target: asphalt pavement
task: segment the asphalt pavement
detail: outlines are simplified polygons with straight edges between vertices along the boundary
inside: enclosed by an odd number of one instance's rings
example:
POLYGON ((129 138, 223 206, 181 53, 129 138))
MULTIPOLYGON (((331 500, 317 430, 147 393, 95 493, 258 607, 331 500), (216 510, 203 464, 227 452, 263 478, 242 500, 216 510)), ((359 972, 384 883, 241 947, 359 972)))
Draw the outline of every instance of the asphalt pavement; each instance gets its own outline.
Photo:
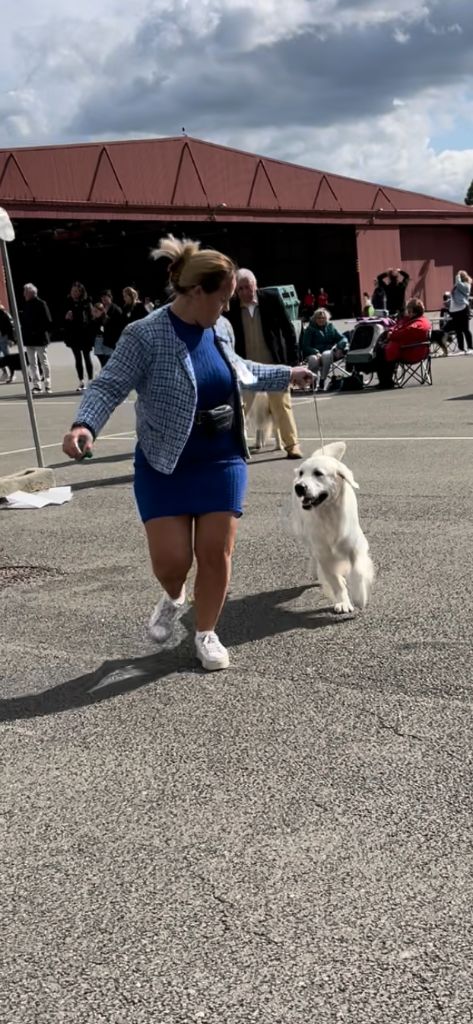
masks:
MULTIPOLYGON (((325 438, 347 439, 347 461, 360 485, 360 516, 378 571, 372 603, 364 613, 338 619, 311 579, 306 552, 290 533, 288 513, 294 464, 270 448, 252 459, 246 513, 241 521, 231 591, 218 632, 232 654, 230 671, 206 675, 194 661, 191 611, 185 616, 175 645, 158 651, 146 637, 145 624, 157 596, 132 495, 133 405, 126 402, 107 425, 92 460, 75 465, 64 458, 59 443, 75 412, 74 378, 68 352, 53 349, 54 394, 35 401, 45 455, 60 484, 72 484, 73 501, 57 509, 0 512, 0 775, 1 891, 0 1020, 6 1024, 333 1024, 465 1024, 472 1019, 472 593, 471 574, 473 411, 473 356, 434 360, 434 386, 325 396, 319 406, 325 438)), ((0 475, 35 464, 21 384, 0 387, 0 475)), ((301 395, 294 402, 305 455, 318 446, 313 400, 301 395)))

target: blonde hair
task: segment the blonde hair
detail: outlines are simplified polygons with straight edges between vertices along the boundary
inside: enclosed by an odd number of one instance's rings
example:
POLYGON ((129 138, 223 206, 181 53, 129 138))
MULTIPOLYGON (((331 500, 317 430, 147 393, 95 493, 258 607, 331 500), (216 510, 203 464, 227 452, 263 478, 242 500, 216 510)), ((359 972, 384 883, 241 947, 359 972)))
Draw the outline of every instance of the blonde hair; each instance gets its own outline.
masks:
POLYGON ((326 318, 327 322, 331 320, 331 314, 329 310, 328 310, 324 307, 318 307, 320 308, 316 309, 312 317, 312 320, 316 321, 315 320, 320 314, 324 314, 325 318, 326 318))
POLYGON ((128 299, 129 299, 132 304, 135 304, 139 297, 138 291, 131 286, 127 286, 123 288, 123 295, 128 299))
POLYGON ((471 286, 472 280, 468 273, 464 270, 460 270, 457 275, 462 281, 470 284, 471 286))
POLYGON ((204 292, 208 294, 215 292, 226 278, 236 273, 236 265, 229 257, 213 249, 200 249, 201 243, 188 239, 178 240, 171 234, 159 240, 158 248, 152 251, 151 256, 155 259, 165 257, 171 260, 169 268, 169 276, 172 287, 177 294, 184 294, 194 287, 201 286, 204 292))

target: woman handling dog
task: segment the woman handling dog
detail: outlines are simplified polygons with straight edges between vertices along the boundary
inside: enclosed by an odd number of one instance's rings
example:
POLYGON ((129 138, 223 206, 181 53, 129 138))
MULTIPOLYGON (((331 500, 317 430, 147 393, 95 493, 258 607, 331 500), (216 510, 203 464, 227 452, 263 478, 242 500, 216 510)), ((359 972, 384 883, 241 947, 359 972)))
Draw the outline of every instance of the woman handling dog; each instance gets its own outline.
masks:
POLYGON ((215 631, 228 589, 237 519, 241 516, 247 484, 246 447, 239 386, 256 391, 284 391, 291 383, 302 385, 312 382, 312 374, 306 368, 263 365, 240 359, 233 351, 231 326, 222 316, 234 291, 236 268, 230 258, 214 250, 201 249, 199 243, 167 236, 153 256, 170 258, 170 280, 175 297, 171 304, 128 326, 105 369, 87 390, 63 446, 66 455, 79 459, 88 450, 116 407, 135 389, 138 393, 134 488, 137 506, 146 531, 152 568, 164 591, 148 624, 151 637, 160 644, 170 637, 186 604, 185 583, 195 555, 197 566, 195 585, 196 655, 206 670, 227 669, 230 657, 215 631))

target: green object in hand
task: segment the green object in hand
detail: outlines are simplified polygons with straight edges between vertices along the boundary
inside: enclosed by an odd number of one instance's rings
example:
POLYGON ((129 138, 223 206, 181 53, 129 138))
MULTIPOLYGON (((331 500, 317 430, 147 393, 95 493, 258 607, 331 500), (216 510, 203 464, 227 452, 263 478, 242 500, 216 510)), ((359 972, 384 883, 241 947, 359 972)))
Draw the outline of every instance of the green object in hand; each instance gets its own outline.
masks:
POLYGON ((91 459, 93 456, 93 451, 89 450, 84 451, 85 446, 86 442, 85 438, 78 438, 78 446, 82 454, 82 459, 91 459))

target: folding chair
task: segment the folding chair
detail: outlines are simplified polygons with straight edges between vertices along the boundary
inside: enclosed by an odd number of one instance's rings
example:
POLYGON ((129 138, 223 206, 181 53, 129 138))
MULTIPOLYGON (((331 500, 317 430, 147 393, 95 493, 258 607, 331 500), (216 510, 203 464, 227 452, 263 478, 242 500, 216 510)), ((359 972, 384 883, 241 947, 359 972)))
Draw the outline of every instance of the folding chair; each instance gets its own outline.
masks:
POLYGON ((431 355, 430 346, 430 334, 425 343, 427 351, 424 357, 413 362, 409 358, 409 350, 418 349, 420 346, 418 342, 413 344, 405 345, 401 347, 401 357, 396 363, 393 380, 396 388, 404 388, 411 380, 420 385, 432 385, 431 355))

